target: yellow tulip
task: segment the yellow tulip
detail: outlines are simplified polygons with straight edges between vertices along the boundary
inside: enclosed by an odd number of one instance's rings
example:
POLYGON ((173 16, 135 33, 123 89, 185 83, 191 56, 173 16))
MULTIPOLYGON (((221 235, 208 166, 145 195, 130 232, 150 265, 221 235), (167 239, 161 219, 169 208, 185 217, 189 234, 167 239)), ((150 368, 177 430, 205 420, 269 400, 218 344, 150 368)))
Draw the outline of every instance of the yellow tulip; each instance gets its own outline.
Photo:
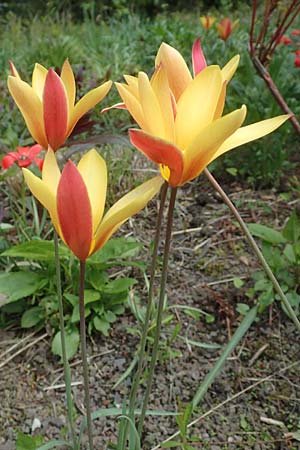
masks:
POLYGON ((63 65, 60 76, 59 77, 53 69, 48 70, 40 64, 35 64, 32 76, 32 86, 23 81, 12 62, 10 62, 10 66, 12 75, 8 77, 8 88, 23 116, 28 129, 34 140, 46 149, 50 146, 55 151, 64 144, 66 140, 70 135, 79 119, 89 110, 104 98, 110 89, 113 82, 109 81, 85 94, 75 105, 76 93, 75 78, 71 67, 67 59, 63 65))
POLYGON ((200 39, 194 43, 192 55, 195 77, 193 78, 181 54, 174 48, 164 43, 160 47, 155 61, 156 69, 151 79, 144 73, 140 72, 137 77, 129 76, 124 76, 127 83, 115 83, 124 103, 117 106, 126 107, 141 129, 129 129, 130 141, 151 160, 159 165, 162 175, 172 187, 180 186, 198 176, 208 164, 224 153, 238 146, 263 136, 275 130, 288 119, 288 115, 280 116, 243 127, 241 127, 246 117, 246 105, 222 117, 226 95, 226 87, 234 74, 239 62, 239 55, 232 58, 222 69, 217 65, 206 66, 205 60, 200 44, 200 39))
POLYGON ((32 193, 49 212, 55 229, 66 244, 82 262, 102 247, 116 230, 130 217, 139 212, 158 191, 164 180, 159 176, 152 178, 127 194, 118 201, 104 214, 107 184, 107 172, 105 160, 93 149, 86 153, 80 161, 77 167, 72 161, 68 161, 61 174, 57 162, 54 153, 50 148, 46 155, 43 167, 42 180, 27 169, 23 169, 26 182, 32 193))
POLYGON ((214 23, 216 19, 214 16, 206 15, 207 16, 202 16, 200 17, 200 21, 203 27, 208 30, 211 28, 214 23))

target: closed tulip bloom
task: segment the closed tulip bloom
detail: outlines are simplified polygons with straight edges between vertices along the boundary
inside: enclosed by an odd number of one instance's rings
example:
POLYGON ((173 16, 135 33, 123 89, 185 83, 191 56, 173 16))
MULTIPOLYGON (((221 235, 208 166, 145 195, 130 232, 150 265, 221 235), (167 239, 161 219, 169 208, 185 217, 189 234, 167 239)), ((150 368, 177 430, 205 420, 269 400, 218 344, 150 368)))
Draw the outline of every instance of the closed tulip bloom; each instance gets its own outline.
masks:
POLYGON ((124 76, 127 84, 117 83, 116 85, 126 107, 141 129, 129 129, 130 141, 151 160, 159 165, 162 175, 172 187, 180 186, 198 176, 208 164, 224 153, 238 146, 263 136, 278 128, 290 116, 284 115, 243 127, 242 126, 246 116, 246 105, 223 116, 227 85, 237 68, 239 57, 235 57, 222 69, 217 65, 206 66, 205 59, 198 39, 193 46, 193 63, 195 74, 193 78, 184 60, 178 51, 166 44, 161 45, 156 60, 157 67, 150 81, 145 73, 139 72, 138 77, 124 76))
POLYGON ((77 167, 72 161, 68 161, 61 174, 54 154, 51 148, 46 155, 42 172, 42 180, 27 169, 23 169, 26 182, 33 195, 38 199, 49 212, 54 226, 61 238, 70 249, 80 260, 84 261, 103 246, 115 231, 130 217, 139 212, 158 191, 164 180, 159 176, 152 178, 127 194, 118 201, 104 214, 107 184, 107 171, 105 162, 95 149, 90 150, 82 158, 77 167))
POLYGON ((234 29, 238 26, 239 20, 239 19, 236 20, 232 23, 230 19, 228 18, 223 18, 220 22, 220 23, 216 25, 220 38, 225 41, 228 39, 234 29))
POLYGON ((74 74, 67 59, 63 65, 60 76, 52 69, 48 70, 40 64, 35 64, 32 76, 32 86, 23 81, 20 76, 14 65, 10 63, 11 71, 12 75, 8 77, 8 88, 23 116, 28 129, 34 140, 46 149, 50 147, 55 151, 59 149, 70 135, 79 119, 89 110, 104 98, 110 89, 112 82, 108 81, 87 93, 75 105, 76 95, 76 88, 74 74))
POLYGON ((207 16, 202 16, 200 17, 200 21, 203 27, 208 30, 211 28, 214 23, 216 19, 214 16, 206 15, 207 16))

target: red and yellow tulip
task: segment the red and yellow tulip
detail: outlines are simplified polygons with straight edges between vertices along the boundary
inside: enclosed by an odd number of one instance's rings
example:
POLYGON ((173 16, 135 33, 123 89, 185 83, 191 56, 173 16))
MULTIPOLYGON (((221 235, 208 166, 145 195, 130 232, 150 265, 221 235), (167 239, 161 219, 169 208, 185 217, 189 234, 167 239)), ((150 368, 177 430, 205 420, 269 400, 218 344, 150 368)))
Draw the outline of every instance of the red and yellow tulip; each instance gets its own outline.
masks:
POLYGON ((207 16, 202 16, 200 17, 200 21, 203 27, 207 30, 209 30, 213 25, 216 19, 214 16, 206 15, 207 16))
POLYGON ((130 217, 140 211, 159 190, 164 180, 160 176, 154 177, 127 194, 118 201, 104 214, 107 184, 107 171, 105 162, 95 149, 90 150, 82 158, 77 167, 72 161, 68 161, 61 174, 53 151, 50 149, 46 155, 42 172, 42 180, 27 169, 23 169, 26 182, 32 193, 48 210, 55 228, 59 235, 70 249, 82 262, 103 246, 115 231, 130 217))
POLYGON ((20 76, 14 65, 10 63, 11 71, 12 75, 8 77, 8 88, 23 116, 29 131, 35 141, 41 145, 46 149, 50 147, 55 151, 63 145, 71 133, 79 119, 89 110, 104 98, 110 89, 112 82, 108 81, 86 94, 75 104, 76 94, 75 78, 71 67, 67 59, 63 65, 60 76, 52 69, 48 70, 40 64, 35 65, 32 76, 32 86, 23 81, 20 76))
POLYGON ((230 19, 228 18, 223 18, 220 22, 220 23, 216 25, 219 35, 222 40, 227 41, 227 40, 231 34, 238 25, 239 21, 239 19, 236 20, 232 23, 230 19))
POLYGON ((235 55, 222 69, 217 65, 206 66, 199 39, 194 45, 192 54, 195 78, 193 78, 184 60, 178 51, 165 43, 161 45, 156 58, 156 69, 151 79, 143 72, 138 73, 138 77, 124 76, 127 83, 116 83, 117 88, 128 110, 140 127, 140 129, 129 129, 130 141, 151 160, 159 165, 162 175, 172 187, 182 185, 198 176, 208 164, 224 153, 245 143, 261 137, 273 131, 289 118, 287 114, 250 125, 241 128, 246 116, 246 105, 222 117, 226 94, 226 86, 234 74, 239 62, 239 57, 235 55))

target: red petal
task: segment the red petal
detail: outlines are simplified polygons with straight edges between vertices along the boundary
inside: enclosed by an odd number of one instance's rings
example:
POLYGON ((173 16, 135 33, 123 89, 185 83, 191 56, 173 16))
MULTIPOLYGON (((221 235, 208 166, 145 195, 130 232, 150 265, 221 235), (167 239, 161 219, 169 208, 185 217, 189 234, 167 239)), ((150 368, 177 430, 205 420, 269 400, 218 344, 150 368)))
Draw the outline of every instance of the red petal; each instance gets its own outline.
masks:
POLYGON ((46 134, 48 142, 52 149, 55 151, 64 144, 67 135, 68 115, 68 108, 65 90, 62 82, 60 78, 53 69, 50 69, 46 77, 43 95, 44 121, 46 134))
POLYGON ((40 153, 43 149, 43 148, 40 144, 36 144, 31 147, 30 148, 28 154, 30 158, 32 158, 40 153))
POLYGON ((207 66, 205 58, 201 47, 200 38, 197 38, 194 43, 192 49, 192 56, 193 66, 194 76, 195 76, 200 72, 207 66))
POLYGON ((178 185, 180 181, 183 170, 183 158, 181 150, 169 142, 163 140, 150 135, 139 129, 130 129, 129 134, 131 143, 147 156, 150 160, 157 164, 161 164, 167 166, 170 170, 170 176, 168 180, 169 184, 174 187, 178 185))
POLYGON ((5 156, 3 158, 1 164, 3 169, 8 169, 18 158, 18 156, 16 156, 15 152, 10 152, 12 153, 9 153, 5 156))
POLYGON ((57 191, 57 209, 60 225, 64 239, 66 243, 74 254, 83 262, 88 257, 92 240, 92 224, 91 207, 86 186, 78 170, 72 161, 68 161, 62 173, 57 191))
POLYGON ((44 160, 40 158, 34 158, 33 160, 37 165, 39 167, 40 171, 42 171, 44 160))

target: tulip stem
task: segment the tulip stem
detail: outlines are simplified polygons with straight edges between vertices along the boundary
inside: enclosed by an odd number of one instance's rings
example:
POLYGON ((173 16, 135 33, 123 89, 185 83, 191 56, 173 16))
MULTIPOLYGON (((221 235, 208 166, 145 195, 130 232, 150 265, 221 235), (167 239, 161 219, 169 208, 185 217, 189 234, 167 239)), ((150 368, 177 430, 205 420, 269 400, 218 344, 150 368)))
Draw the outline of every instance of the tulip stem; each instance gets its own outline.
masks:
POLYGON ((85 261, 80 261, 80 276, 79 299, 80 327, 81 350, 82 356, 83 373, 84 383, 85 399, 86 415, 88 435, 89 445, 90 450, 93 450, 92 422, 91 415, 89 384, 88 364, 87 360, 86 337, 85 314, 84 294, 85 274, 85 261))
POLYGON ((148 376, 147 384, 138 427, 139 436, 141 436, 145 417, 150 395, 151 391, 155 367, 158 355, 159 343, 161 328, 163 311, 165 302, 165 295, 167 278, 168 268, 168 264, 172 232, 173 216, 176 198, 177 188, 172 188, 169 205, 167 222, 166 235, 164 249, 163 263, 161 276, 160 291, 157 313, 156 326, 153 347, 148 376))
MULTIPOLYGON (((141 339, 139 349, 138 368, 133 383, 130 395, 129 408, 129 416, 134 418, 134 409, 136 400, 137 392, 142 374, 145 355, 145 349, 147 340, 149 324, 153 305, 153 296, 154 280, 156 268, 158 249, 160 239, 162 219, 168 186, 168 182, 165 182, 161 189, 159 210, 157 215, 156 230, 155 234, 150 273, 149 289, 148 294, 147 304, 143 326, 141 339)), ((123 449, 124 447, 126 438, 123 442, 123 449)), ((125 438, 127 434, 125 431, 125 438)), ((126 429, 128 429, 127 425, 126 429)))
POLYGON ((277 292, 286 308, 299 333, 300 333, 300 323, 294 311, 281 288, 278 282, 271 269, 260 250, 248 229, 245 223, 237 210, 234 205, 210 172, 206 169, 203 171, 214 188, 221 196, 224 202, 229 208, 238 222, 248 241, 269 278, 272 283, 275 290, 277 292))
POLYGON ((64 373, 65 387, 66 391, 67 411, 68 415, 69 427, 72 439, 74 449, 77 450, 78 448, 75 431, 74 421, 73 414, 74 409, 71 386, 71 374, 70 367, 67 356, 65 332, 64 321, 63 304, 62 299, 61 278, 60 265, 59 252, 58 237, 56 231, 54 231, 54 239, 55 261, 56 271, 57 293, 59 314, 60 324, 60 332, 62 351, 62 356, 64 373))

